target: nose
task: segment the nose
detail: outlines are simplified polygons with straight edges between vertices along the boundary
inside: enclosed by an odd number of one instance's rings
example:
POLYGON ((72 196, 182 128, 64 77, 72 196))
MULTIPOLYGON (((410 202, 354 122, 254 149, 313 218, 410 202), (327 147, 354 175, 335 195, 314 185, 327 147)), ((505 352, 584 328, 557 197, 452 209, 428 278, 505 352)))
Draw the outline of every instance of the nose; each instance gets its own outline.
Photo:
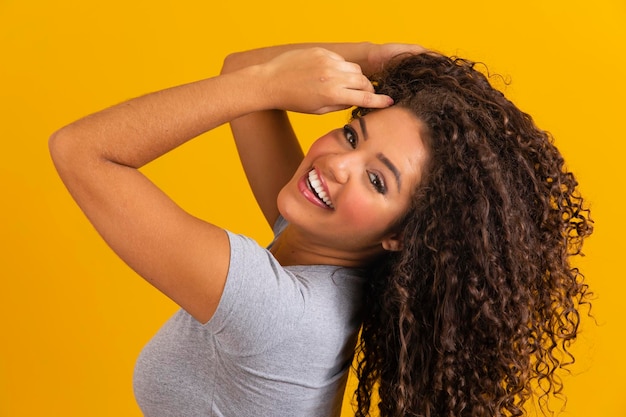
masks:
POLYGON ((347 183, 355 169, 357 158, 356 152, 348 152, 344 153, 338 153, 327 156, 326 162, 327 176, 338 183, 343 184, 347 183))

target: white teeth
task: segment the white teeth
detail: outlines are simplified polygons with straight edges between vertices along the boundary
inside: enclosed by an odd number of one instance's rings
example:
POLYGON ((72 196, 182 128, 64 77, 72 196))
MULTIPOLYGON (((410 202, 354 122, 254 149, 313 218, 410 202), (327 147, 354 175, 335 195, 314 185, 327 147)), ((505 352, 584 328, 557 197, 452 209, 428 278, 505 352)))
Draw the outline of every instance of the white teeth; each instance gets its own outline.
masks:
POLYGON ((330 199, 328 195, 323 188, 316 171, 314 169, 309 172, 308 177, 309 183, 312 189, 317 196, 329 207, 334 208, 330 199))

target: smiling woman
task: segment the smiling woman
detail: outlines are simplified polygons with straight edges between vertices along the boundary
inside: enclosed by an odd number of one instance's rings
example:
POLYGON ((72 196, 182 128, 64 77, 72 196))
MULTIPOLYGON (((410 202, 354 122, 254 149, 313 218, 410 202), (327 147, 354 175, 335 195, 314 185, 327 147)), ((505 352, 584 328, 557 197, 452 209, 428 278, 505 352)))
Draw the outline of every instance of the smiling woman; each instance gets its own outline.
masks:
POLYGON ((395 225, 408 209, 412 195, 419 182, 428 154, 420 137, 421 124, 409 111, 399 107, 383 109, 353 121, 342 129, 336 129, 313 143, 293 177, 280 192, 278 198, 278 209, 291 226, 276 240, 280 243, 284 239, 291 239, 295 242, 305 242, 318 259, 311 257, 309 262, 323 264, 331 263, 347 266, 361 266, 370 262, 389 250, 399 248, 398 234, 395 225), (314 184, 308 181, 312 176, 316 180, 314 184))
POLYGON ((277 46, 234 54, 226 58, 221 75, 140 97, 82 119, 54 133, 49 148, 58 171, 75 200, 111 248, 136 272, 182 307, 144 349, 135 367, 135 394, 142 411, 148 416, 338 416, 349 367, 361 328, 357 416, 369 415, 373 386, 380 383, 381 416, 436 415, 447 416, 518 415, 534 380, 547 387, 546 395, 558 390, 556 350, 565 351, 577 332, 579 304, 585 302, 586 288, 579 273, 568 266, 568 255, 577 253, 592 228, 572 175, 563 169, 563 160, 544 132, 492 87, 471 63, 434 54, 414 45, 361 43, 277 46), (229 122, 249 184, 276 238, 268 247, 187 214, 138 169, 202 133, 229 122), (285 111, 320 114, 357 106, 350 123, 319 138, 304 156, 285 111))

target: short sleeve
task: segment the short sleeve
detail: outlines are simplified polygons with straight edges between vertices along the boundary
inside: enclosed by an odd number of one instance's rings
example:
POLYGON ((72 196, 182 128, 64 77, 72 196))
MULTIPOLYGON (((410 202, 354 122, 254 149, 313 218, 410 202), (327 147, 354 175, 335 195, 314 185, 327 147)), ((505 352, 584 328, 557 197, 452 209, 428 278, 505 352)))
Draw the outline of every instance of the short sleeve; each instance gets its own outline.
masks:
POLYGON ((307 286, 292 273, 284 269, 268 250, 258 245, 254 240, 242 235, 227 232, 230 242, 230 263, 224 291, 217 309, 211 320, 205 324, 205 328, 214 335, 216 341, 224 351, 234 355, 252 355, 262 352, 289 335, 303 315, 307 286))

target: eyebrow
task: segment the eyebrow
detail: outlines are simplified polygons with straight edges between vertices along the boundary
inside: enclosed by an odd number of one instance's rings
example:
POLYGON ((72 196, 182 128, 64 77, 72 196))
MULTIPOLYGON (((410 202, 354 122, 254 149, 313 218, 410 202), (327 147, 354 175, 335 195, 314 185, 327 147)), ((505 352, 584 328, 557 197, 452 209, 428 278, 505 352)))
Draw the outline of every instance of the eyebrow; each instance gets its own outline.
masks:
POLYGON ((399 170, 396 167, 386 156, 381 153, 379 153, 375 156, 382 162, 387 166, 389 170, 393 173, 397 183, 398 191, 400 191, 401 182, 401 178, 399 170))
POLYGON ((363 139, 366 140, 368 139, 368 135, 366 125, 363 117, 359 117, 358 119, 361 130, 362 131, 363 139))

